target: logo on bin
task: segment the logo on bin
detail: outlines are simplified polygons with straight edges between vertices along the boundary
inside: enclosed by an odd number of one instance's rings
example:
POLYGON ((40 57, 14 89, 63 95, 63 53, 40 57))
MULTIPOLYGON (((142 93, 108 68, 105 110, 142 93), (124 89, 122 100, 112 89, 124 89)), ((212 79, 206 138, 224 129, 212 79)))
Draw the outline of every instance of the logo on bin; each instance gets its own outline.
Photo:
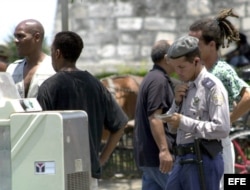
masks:
POLYGON ((53 161, 38 161, 34 163, 35 165, 35 174, 55 174, 55 162, 53 161))
POLYGON ((45 163, 43 162, 37 162, 36 164, 35 162, 36 168, 36 173, 44 173, 45 171, 45 163))

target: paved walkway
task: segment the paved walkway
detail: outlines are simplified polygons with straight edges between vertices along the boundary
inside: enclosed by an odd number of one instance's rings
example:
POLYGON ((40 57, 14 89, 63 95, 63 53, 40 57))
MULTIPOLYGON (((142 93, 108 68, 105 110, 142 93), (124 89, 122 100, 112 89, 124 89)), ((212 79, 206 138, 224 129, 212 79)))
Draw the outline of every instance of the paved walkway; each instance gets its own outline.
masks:
POLYGON ((110 179, 108 180, 99 180, 98 185, 99 183, 99 190, 141 190, 141 179, 110 179))

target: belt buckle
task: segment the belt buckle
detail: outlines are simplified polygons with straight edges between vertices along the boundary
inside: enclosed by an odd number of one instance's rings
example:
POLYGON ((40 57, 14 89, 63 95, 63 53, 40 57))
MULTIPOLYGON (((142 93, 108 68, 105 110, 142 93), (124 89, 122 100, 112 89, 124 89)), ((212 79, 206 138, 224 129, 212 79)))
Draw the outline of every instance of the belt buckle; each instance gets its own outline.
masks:
POLYGON ((195 147, 191 146, 187 148, 189 149, 188 152, 190 153, 194 153, 195 151, 194 152, 194 148, 195 147))

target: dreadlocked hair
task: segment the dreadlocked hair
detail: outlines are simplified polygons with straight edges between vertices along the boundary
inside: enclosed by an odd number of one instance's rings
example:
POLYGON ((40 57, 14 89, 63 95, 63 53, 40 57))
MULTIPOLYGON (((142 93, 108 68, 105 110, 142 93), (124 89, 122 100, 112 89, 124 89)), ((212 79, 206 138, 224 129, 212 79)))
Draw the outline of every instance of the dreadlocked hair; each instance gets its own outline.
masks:
POLYGON ((229 47, 230 43, 234 41, 236 42, 240 40, 239 33, 239 32, 233 25, 230 21, 225 18, 229 17, 233 17, 238 18, 240 17, 234 13, 233 12, 232 8, 230 9, 224 9, 220 11, 218 15, 217 15, 215 19, 217 23, 220 28, 221 32, 220 31, 220 36, 221 40, 222 48, 225 48, 225 40, 227 40, 227 44, 226 47, 229 47))

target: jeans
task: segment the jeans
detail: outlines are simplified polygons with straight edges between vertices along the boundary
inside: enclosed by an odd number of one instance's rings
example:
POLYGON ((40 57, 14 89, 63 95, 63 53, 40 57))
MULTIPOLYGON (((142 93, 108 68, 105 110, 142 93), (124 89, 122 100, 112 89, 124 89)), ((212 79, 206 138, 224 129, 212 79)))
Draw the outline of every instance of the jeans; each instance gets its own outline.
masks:
MULTIPOLYGON (((184 156, 179 156, 177 157, 175 162, 174 167, 169 177, 166 188, 165 190, 200 190, 200 176, 198 166, 196 163, 181 164, 178 162, 182 161, 180 160, 195 159, 195 155, 193 154, 188 154, 184 156)), ((205 184, 206 190, 219 190, 220 184, 220 180, 222 176, 224 171, 224 167, 222 155, 223 154, 219 153, 212 159, 208 155, 204 154, 202 154, 202 160, 203 166, 202 164, 205 180, 205 184)))
POLYGON ((168 173, 164 174, 161 171, 160 173, 159 167, 140 167, 143 173, 142 176, 142 190, 163 190, 165 189, 169 174, 168 173))

